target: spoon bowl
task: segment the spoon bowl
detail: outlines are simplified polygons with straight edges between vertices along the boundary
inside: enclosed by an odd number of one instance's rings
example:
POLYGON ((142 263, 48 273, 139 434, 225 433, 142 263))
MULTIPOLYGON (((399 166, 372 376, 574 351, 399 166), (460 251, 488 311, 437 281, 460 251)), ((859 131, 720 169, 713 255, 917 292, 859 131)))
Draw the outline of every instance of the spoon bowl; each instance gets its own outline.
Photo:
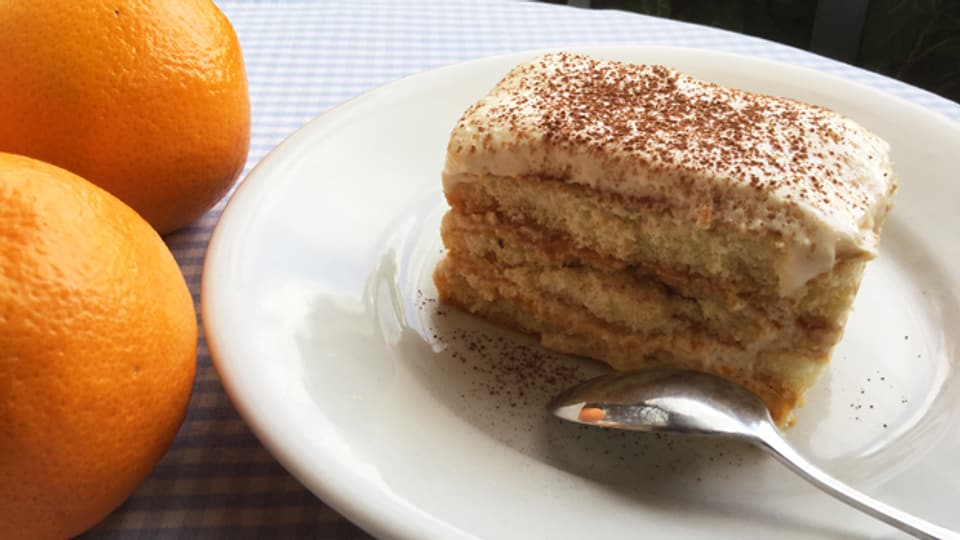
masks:
POLYGON ((653 369, 641 371, 615 372, 592 379, 569 389, 554 399, 550 406, 553 414, 568 421, 611 428, 638 431, 655 431, 702 435, 739 436, 754 432, 765 424, 772 423, 767 408, 757 396, 743 387, 714 376, 698 372, 663 369, 653 369))
POLYGON ((810 483, 850 505, 918 538, 944 540, 960 540, 960 535, 873 499, 832 477, 809 462, 794 450, 781 435, 763 402, 744 387, 716 376, 692 371, 665 369, 614 372, 581 383, 563 392, 550 403, 549 410, 561 419, 600 427, 635 431, 662 432, 737 438, 759 446, 810 483))

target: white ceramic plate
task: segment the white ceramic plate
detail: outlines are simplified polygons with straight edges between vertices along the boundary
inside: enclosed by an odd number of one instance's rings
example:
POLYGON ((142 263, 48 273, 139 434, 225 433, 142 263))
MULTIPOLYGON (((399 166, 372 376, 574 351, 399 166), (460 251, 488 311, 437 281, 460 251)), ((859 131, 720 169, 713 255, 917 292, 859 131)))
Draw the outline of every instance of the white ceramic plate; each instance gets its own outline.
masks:
MULTIPOLYGON (((756 450, 738 444, 586 429, 549 418, 543 409, 553 392, 600 369, 588 362, 545 353, 525 338, 486 325, 437 305, 430 273, 440 256, 439 219, 445 209, 439 178, 449 131, 463 110, 527 54, 492 58, 428 72, 385 86, 322 115, 286 140, 251 173, 226 208, 210 244, 203 279, 203 319, 211 355, 234 404, 263 443, 290 472, 327 503, 376 536, 414 538, 738 538, 883 537, 897 533, 812 489, 756 450)), ((960 184, 957 180, 960 127, 919 107, 835 77, 760 60, 704 51, 660 48, 586 49, 595 56, 672 66, 708 80, 827 105, 858 120, 892 143, 902 186, 885 232, 881 255, 869 268, 846 333, 828 372, 811 393, 788 437, 804 454, 845 481, 881 499, 943 525, 960 529, 960 419, 958 377, 960 184)))

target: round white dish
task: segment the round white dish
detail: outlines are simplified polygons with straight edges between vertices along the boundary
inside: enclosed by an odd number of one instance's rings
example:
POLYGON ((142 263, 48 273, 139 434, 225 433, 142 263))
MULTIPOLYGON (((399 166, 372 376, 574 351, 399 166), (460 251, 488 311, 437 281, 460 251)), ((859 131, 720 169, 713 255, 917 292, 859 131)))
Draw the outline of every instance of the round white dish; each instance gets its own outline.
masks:
MULTIPOLYGON (((603 368, 589 362, 544 352, 527 338, 496 328, 438 305, 430 275, 441 254, 439 220, 446 208, 439 181, 447 137, 460 113, 531 52, 480 60, 424 73, 387 85, 327 112, 288 138, 251 172, 226 207, 209 245, 202 283, 202 316, 210 353, 234 405, 269 451, 319 498, 376 536, 406 538, 688 538, 829 538, 897 536, 894 531, 812 489, 755 449, 721 441, 610 432, 564 424, 546 415, 545 404, 556 391, 603 368)), ((577 49, 599 57, 668 65, 707 80, 821 104, 853 117, 891 142, 901 184, 877 260, 871 262, 843 340, 826 375, 811 392, 788 437, 809 459, 863 491, 945 526, 960 529, 955 506, 960 487, 960 383, 957 376, 960 327, 960 218, 956 160, 960 153, 960 128, 950 121, 905 101, 833 76, 758 59, 700 50, 637 47, 577 49)))

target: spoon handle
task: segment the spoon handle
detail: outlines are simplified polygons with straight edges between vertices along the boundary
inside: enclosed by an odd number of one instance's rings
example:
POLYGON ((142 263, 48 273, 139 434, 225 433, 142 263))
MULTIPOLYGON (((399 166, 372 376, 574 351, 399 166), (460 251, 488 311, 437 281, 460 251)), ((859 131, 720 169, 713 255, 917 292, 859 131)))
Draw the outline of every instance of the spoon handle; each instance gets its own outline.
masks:
POLYGON ((775 458, 809 482, 844 502, 918 538, 933 540, 960 540, 960 535, 878 501, 856 490, 834 478, 806 460, 789 445, 771 425, 768 429, 761 429, 759 434, 761 443, 769 449, 775 458))

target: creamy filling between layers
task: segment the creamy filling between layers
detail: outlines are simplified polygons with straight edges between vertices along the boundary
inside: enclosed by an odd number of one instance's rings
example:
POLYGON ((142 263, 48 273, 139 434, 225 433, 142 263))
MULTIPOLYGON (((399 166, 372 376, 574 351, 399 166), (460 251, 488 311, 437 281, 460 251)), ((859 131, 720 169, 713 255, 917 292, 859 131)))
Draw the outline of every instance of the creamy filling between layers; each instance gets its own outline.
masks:
MULTIPOLYGON (((780 235, 755 233, 746 235, 736 227, 715 221, 707 224, 691 219, 668 200, 632 199, 613 194, 603 194, 582 186, 547 179, 485 176, 474 182, 459 184, 446 194, 458 214, 505 225, 510 223, 534 241, 560 245, 561 240, 573 244, 564 249, 583 249, 612 259, 611 264, 642 264, 650 268, 664 267, 665 271, 697 274, 706 278, 725 280, 734 291, 770 297, 803 297, 808 280, 789 295, 782 295, 777 272, 788 260, 789 252, 780 235)), ((849 260, 866 260, 868 256, 859 253, 841 254, 830 268, 849 260)))
POLYGON ((537 241, 530 233, 509 225, 488 225, 480 216, 466 216, 451 212, 443 220, 443 237, 450 257, 457 259, 459 268, 477 275, 487 274, 491 280, 512 283, 510 296, 522 295, 524 290, 583 309, 607 322, 644 335, 688 332, 692 328, 702 329, 716 342, 756 352, 768 348, 791 348, 815 356, 825 355, 840 338, 845 317, 863 266, 859 261, 845 261, 834 272, 807 285, 800 299, 781 298, 740 293, 728 281, 702 278, 673 269, 654 270, 624 263, 592 251, 575 249, 563 240, 537 241))

